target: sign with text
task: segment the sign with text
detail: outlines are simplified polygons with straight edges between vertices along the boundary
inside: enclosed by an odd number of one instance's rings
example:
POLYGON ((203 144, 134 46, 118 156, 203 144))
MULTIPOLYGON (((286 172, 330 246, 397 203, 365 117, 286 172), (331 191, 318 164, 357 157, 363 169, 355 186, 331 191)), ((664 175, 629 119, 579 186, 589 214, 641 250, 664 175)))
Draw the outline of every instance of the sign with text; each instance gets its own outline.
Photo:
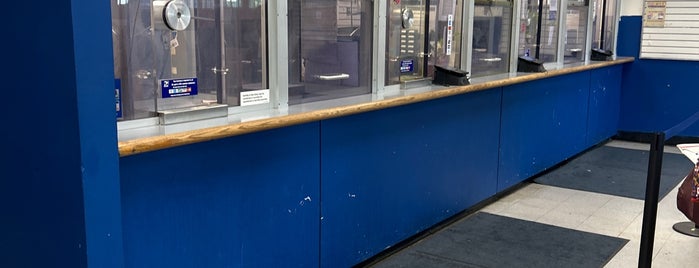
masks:
POLYGON ((116 118, 121 118, 123 115, 122 109, 121 94, 121 80, 119 79, 115 79, 115 89, 116 109, 116 118))
POLYGON ((254 90, 256 91, 251 91, 241 92, 240 95, 240 106, 245 106, 261 104, 265 104, 270 102, 270 90, 254 90))
POLYGON ((160 85, 162 94, 162 98, 166 98, 188 96, 198 95, 198 89, 197 78, 181 78, 179 79, 160 80, 160 85))
POLYGON ((643 17, 643 27, 665 27, 666 7, 667 4, 666 1, 646 1, 645 4, 645 10, 644 8, 645 13, 643 17))
POLYGON ((414 72, 414 61, 412 60, 402 60, 400 63, 400 73, 410 73, 414 72))

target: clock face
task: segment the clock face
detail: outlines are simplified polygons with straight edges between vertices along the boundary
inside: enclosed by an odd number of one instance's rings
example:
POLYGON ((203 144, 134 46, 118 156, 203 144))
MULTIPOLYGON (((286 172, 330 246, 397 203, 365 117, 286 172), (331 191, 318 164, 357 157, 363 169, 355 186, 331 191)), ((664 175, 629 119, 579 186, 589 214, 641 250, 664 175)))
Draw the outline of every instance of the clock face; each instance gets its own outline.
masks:
POLYGON ((413 26, 414 22, 414 15, 412 10, 407 8, 406 8, 402 10, 402 27, 405 29, 410 28, 413 26))
POLYGON ((181 31, 187 28, 191 21, 191 13, 189 7, 182 1, 169 1, 165 6, 163 15, 165 23, 171 30, 177 31, 181 31))

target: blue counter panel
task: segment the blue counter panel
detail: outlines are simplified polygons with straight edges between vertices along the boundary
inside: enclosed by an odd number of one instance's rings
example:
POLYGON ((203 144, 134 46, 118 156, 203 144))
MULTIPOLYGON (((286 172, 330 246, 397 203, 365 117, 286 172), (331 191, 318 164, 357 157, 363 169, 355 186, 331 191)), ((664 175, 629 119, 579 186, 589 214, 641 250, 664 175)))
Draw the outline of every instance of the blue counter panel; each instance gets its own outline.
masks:
POLYGON ((621 91, 621 75, 623 67, 622 64, 605 68, 591 70, 590 94, 589 101, 588 134, 586 143, 589 148, 615 135, 617 131, 619 120, 619 107, 621 91))
POLYGON ((497 173, 497 158, 501 95, 501 88, 489 90, 351 116, 322 121, 321 147, 322 151, 322 184, 321 267, 346 267, 356 264, 409 237, 495 194, 497 173))
POLYGON ((504 190, 546 169, 587 148, 586 143, 586 136, 590 72, 587 71, 509 86, 503 89, 501 148, 498 179, 498 191, 504 190))
POLYGON ((127 267, 317 267, 319 258, 320 184, 319 167, 319 122, 316 122, 203 143, 121 158, 123 226, 125 261, 127 267))

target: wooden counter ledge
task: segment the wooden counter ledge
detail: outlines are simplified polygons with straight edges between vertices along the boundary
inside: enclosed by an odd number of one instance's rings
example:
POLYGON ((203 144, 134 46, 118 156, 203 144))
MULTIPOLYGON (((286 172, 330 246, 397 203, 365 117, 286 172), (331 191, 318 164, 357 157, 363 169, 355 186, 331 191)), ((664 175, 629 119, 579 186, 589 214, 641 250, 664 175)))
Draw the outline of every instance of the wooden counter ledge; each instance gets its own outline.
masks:
POLYGON ((270 118, 182 132, 120 142, 118 144, 119 153, 121 157, 184 145, 202 142, 250 133, 333 118, 371 111, 430 100, 487 89, 499 87, 566 74, 631 62, 634 58, 619 58, 613 61, 595 62, 585 65, 563 68, 540 73, 523 74, 516 77, 463 86, 442 88, 431 91, 365 103, 343 106, 296 114, 281 116, 270 118))

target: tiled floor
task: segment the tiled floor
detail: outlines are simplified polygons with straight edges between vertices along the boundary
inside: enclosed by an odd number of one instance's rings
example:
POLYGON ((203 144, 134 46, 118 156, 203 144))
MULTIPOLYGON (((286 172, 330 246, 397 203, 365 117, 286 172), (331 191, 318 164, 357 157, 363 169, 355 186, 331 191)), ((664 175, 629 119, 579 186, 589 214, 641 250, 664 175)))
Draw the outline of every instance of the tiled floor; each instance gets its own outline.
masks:
MULTIPOLYGON (((554 225, 562 227, 623 238, 631 241, 608 263, 606 267, 637 267, 640 248, 640 238, 642 223, 644 202, 640 200, 548 186, 532 183, 480 210, 490 213, 554 225)), ((676 223, 687 221, 683 214, 676 208, 677 187, 659 202, 658 209, 654 248, 653 267, 669 267, 676 268, 681 267, 694 268, 699 267, 699 238, 689 236, 675 232, 671 226, 676 223)), ((606 145, 633 149, 648 150, 648 145, 614 141, 606 145)), ((667 146, 664 151, 670 153, 679 153, 676 147, 667 146)))

